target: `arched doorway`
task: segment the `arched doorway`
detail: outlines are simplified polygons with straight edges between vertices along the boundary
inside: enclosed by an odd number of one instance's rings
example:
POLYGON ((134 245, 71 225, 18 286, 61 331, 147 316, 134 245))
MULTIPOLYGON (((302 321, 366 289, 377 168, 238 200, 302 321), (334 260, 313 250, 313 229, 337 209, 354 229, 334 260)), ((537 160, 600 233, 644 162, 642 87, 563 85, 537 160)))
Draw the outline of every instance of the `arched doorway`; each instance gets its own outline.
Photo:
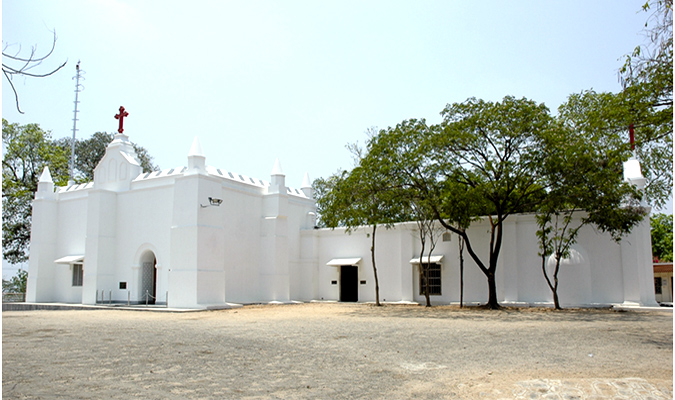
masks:
POLYGON ((157 270, 156 266, 157 262, 155 255, 152 251, 145 252, 141 258, 141 283, 140 287, 141 289, 139 299, 140 303, 145 304, 155 304, 156 299, 157 277, 157 270))

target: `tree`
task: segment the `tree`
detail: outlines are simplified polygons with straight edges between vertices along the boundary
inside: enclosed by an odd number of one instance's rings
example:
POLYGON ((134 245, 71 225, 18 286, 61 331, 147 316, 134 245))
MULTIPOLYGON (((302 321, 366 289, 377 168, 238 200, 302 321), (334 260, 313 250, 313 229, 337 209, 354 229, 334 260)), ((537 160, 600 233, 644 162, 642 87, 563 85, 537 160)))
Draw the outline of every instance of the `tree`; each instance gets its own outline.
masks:
POLYGON ((3 57, 2 68, 3 73, 7 81, 12 89, 15 96, 15 101, 18 112, 23 114, 19 106, 19 97, 13 82, 13 76, 21 76, 39 78, 50 76, 55 73, 66 65, 67 61, 50 71, 43 73, 28 72, 41 65, 47 58, 51 56, 55 48, 57 38, 55 30, 53 32, 53 40, 51 49, 46 54, 41 56, 37 55, 37 46, 32 46, 28 57, 24 57, 19 55, 21 51, 21 47, 13 54, 9 54, 10 45, 3 42, 3 46, 2 57, 3 57))
POLYGON ((2 134, 3 146, 5 150, 2 163, 3 169, 2 195, 3 213, 3 256, 8 262, 15 264, 27 261, 32 211, 31 205, 36 191, 39 178, 43 171, 44 167, 48 166, 56 184, 64 185, 68 178, 68 153, 52 143, 49 131, 44 131, 36 124, 30 124, 22 126, 15 124, 10 124, 3 119, 3 129, 2 134))
POLYGON ((26 270, 19 269, 16 275, 12 276, 9 280, 3 280, 3 285, 2 289, 3 293, 26 293, 26 289, 27 279, 28 274, 26 270))
POLYGON ((508 215, 531 209, 541 195, 542 190, 537 181, 534 145, 538 132, 547 128, 551 120, 546 107, 525 99, 519 100, 507 96, 502 103, 490 103, 472 98, 463 103, 448 105, 443 112, 444 124, 428 126, 423 120, 410 119, 382 132, 369 143, 369 154, 381 160, 382 170, 394 184, 413 198, 425 202, 441 225, 461 237, 469 254, 487 278, 489 294, 488 308, 498 308, 495 274, 502 240, 502 225, 508 215), (466 229, 475 221, 486 214, 491 224, 491 238, 487 266, 474 250, 466 229))
POLYGON ((618 96, 623 103, 623 113, 619 114, 616 109, 610 110, 610 117, 618 114, 623 118, 623 133, 632 125, 634 130, 637 156, 641 162, 644 175, 649 184, 645 190, 646 197, 653 206, 662 207, 672 194, 673 147, 673 27, 672 0, 654 0, 646 3, 642 8, 646 12, 651 12, 645 25, 645 32, 648 42, 635 48, 632 54, 625 56, 625 61, 619 75, 624 89, 618 96))
POLYGON ((537 168, 541 161, 541 153, 536 151, 542 133, 550 128, 552 120, 545 106, 526 99, 517 99, 507 96, 499 104, 471 98, 463 103, 448 105, 442 113, 444 120, 439 130, 432 130, 433 161, 438 171, 438 179, 443 181, 442 202, 438 206, 437 214, 439 222, 447 229, 462 237, 468 253, 487 279, 489 296, 486 306, 490 308, 499 308, 496 284, 496 274, 503 236, 503 223, 510 215, 531 210, 540 202, 544 192, 537 168), (466 230, 471 220, 486 214, 490 225, 490 238, 487 264, 475 251, 466 230), (469 205, 471 212, 466 215, 456 205, 469 205), (452 214, 459 215, 459 219, 452 214))
POLYGON ((421 246, 420 251, 419 263, 420 281, 426 303, 426 307, 431 307, 431 302, 430 297, 431 293, 430 288, 430 279, 431 257, 438 241, 439 237, 443 234, 444 230, 437 222, 431 209, 423 201, 419 202, 412 202, 413 213, 417 224, 419 237, 421 246), (424 255, 428 239, 429 246, 426 261, 424 255))
POLYGON ((605 107, 617 100, 613 94, 586 94, 581 96, 573 95, 566 104, 562 104, 556 124, 544 133, 539 148, 541 155, 540 174, 546 193, 536 210, 538 227, 537 235, 539 242, 542 272, 553 295, 555 309, 561 309, 558 294, 559 281, 558 277, 562 259, 568 257, 582 226, 592 225, 601 231, 609 233, 615 241, 620 241, 621 237, 629 232, 645 216, 645 209, 640 206, 641 194, 634 186, 623 180, 622 167, 631 152, 628 144, 621 141, 618 135, 608 134, 606 127, 607 119, 601 118, 595 119, 594 113, 596 101, 606 101, 605 107), (548 269, 550 256, 554 262, 552 275, 548 269), (583 110, 590 104, 591 111, 583 110))
POLYGON ((414 220, 417 225, 420 244, 420 258, 419 269, 420 283, 427 307, 431 307, 429 278, 430 262, 430 257, 436 245, 438 237, 443 231, 435 221, 435 215, 430 203, 438 198, 429 194, 435 190, 430 185, 434 178, 429 157, 430 153, 426 141, 431 128, 427 125, 424 119, 412 119, 403 122, 394 127, 381 131, 378 135, 372 136, 368 143, 368 159, 372 160, 369 167, 377 170, 379 178, 389 183, 385 189, 395 198, 399 199, 399 203, 388 203, 397 207, 397 214, 402 218, 414 220), (428 244, 429 243, 427 262, 424 262, 424 254, 428 244), (404 212, 401 207, 410 209, 404 212))
POLYGON ((378 226, 383 225, 388 228, 394 223, 400 221, 400 204, 388 187, 388 183, 373 164, 375 160, 356 151, 355 156, 358 165, 349 172, 345 171, 338 172, 327 179, 317 179, 314 184, 317 196, 317 210, 320 216, 320 224, 327 227, 333 228, 344 225, 349 233, 362 226, 368 226, 372 227, 371 233, 367 234, 371 241, 371 259, 375 282, 375 291, 376 305, 380 307, 379 292, 379 280, 377 272, 375 252, 376 236, 378 226))
POLYGON ((463 254, 465 245, 464 240, 461 235, 458 240, 459 255, 460 265, 459 263, 460 269, 460 308, 464 307, 463 306, 464 282, 464 258, 463 254))
POLYGON ((659 213, 654 215, 650 218, 651 226, 651 231, 652 251, 654 262, 673 262, 673 216, 665 214, 659 213))

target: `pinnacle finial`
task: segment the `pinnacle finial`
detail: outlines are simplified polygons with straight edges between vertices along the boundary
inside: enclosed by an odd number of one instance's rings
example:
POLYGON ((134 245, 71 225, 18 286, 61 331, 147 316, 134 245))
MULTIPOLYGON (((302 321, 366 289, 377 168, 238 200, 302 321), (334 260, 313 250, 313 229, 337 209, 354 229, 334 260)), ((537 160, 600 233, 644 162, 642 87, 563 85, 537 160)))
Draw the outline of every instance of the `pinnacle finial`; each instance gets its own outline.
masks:
POLYGON ((187 157, 195 156, 199 156, 204 157, 204 154, 199 140, 197 136, 195 136, 189 152, 187 157))
POLYGON ((278 157, 275 161, 274 166, 272 170, 271 175, 280 175, 285 176, 281 167, 281 165, 279 160, 278 157))
POLYGON ((48 166, 45 166, 45 167, 39 179, 39 183, 53 183, 53 180, 48 166))
POLYGON ((301 189, 307 188, 311 188, 312 186, 308 171, 306 172, 303 179, 301 187, 301 189))

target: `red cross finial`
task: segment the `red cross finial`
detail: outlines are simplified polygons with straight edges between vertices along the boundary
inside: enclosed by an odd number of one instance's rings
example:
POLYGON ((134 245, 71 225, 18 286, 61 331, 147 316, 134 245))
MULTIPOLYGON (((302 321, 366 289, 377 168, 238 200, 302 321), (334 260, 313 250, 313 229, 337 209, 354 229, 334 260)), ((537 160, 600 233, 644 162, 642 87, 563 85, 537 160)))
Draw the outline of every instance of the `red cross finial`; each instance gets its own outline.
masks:
POLYGON ((634 124, 631 123, 629 126, 629 138, 631 146, 631 150, 635 150, 634 130, 634 124))
POLYGON ((130 114, 124 110, 126 109, 122 106, 120 106, 119 110, 119 114, 115 115, 115 119, 119 119, 119 126, 118 131, 119 133, 123 133, 123 119, 129 115, 130 114))

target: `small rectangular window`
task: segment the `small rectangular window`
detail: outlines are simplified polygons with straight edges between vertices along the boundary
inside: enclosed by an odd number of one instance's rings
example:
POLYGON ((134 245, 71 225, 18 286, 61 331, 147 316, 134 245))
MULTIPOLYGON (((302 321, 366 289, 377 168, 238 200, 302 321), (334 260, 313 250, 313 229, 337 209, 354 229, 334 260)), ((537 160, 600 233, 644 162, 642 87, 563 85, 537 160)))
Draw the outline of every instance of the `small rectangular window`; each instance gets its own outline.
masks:
POLYGON ((119 282, 119 289, 126 289, 127 287, 127 282, 119 282))
POLYGON ((660 277, 656 277, 654 278, 655 284, 655 294, 662 294, 662 278, 660 277))
POLYGON ((361 280, 360 283, 362 285, 366 285, 366 280, 361 280))
POLYGON ((420 278, 419 283, 420 295, 424 295, 425 291, 425 281, 424 276, 425 270, 428 264, 429 294, 432 295, 441 295, 441 265, 436 263, 426 264, 420 264, 420 278))
POLYGON ((77 286, 82 286, 83 280, 83 265, 81 264, 73 264, 72 271, 72 286, 76 287, 77 286))
POLYGON ((336 280, 332 280, 334 281, 331 281, 332 286, 333 285, 337 285, 338 281, 336 280))

